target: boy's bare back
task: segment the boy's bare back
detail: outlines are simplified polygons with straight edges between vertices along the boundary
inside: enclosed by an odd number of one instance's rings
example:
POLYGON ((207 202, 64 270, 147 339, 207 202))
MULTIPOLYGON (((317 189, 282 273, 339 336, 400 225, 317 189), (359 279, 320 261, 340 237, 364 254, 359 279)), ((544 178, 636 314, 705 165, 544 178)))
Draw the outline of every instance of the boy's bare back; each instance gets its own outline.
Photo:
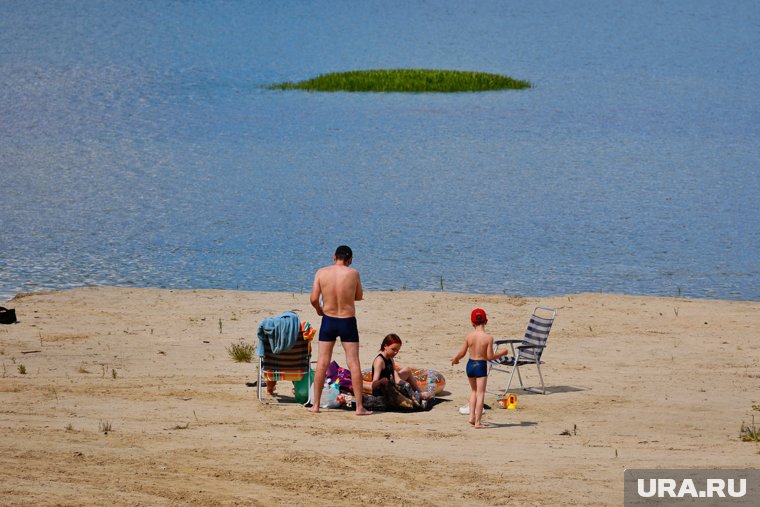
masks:
POLYGON ((476 360, 482 360, 491 359, 493 354, 493 336, 484 332, 482 329, 476 329, 466 336, 466 343, 467 343, 469 359, 476 360))
POLYGON ((316 273, 312 293, 312 302, 322 296, 322 312, 330 317, 346 318, 355 316, 355 307, 354 302, 362 299, 362 289, 358 271, 342 264, 336 264, 319 269, 316 273))

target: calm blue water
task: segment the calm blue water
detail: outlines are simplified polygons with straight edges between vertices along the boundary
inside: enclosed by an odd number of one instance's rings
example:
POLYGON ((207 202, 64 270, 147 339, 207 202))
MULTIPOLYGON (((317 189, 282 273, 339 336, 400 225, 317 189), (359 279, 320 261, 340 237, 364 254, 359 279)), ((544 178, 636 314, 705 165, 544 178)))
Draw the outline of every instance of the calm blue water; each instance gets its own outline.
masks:
POLYGON ((351 245, 366 288, 457 291, 541 295, 587 291, 760 300, 760 1, 580 1, 502 2, 307 2, 45 1, 0 2, 0 299, 21 291, 106 284, 133 286, 308 291, 314 269, 329 262, 337 244, 351 245), (444 68, 502 73, 534 83, 531 90, 465 94, 322 94, 266 91, 264 85, 333 71, 395 67, 444 68))

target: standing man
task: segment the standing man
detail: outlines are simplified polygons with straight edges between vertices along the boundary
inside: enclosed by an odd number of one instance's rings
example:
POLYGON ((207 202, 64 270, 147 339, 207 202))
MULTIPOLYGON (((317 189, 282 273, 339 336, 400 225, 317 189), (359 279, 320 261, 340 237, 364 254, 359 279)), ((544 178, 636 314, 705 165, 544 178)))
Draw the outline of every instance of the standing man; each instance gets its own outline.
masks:
POLYGON ((327 369, 332 359, 332 354, 337 336, 341 339, 351 375, 356 405, 356 415, 367 415, 373 413, 364 409, 362 401, 363 382, 359 356, 359 339, 354 302, 362 299, 363 293, 358 271, 350 267, 352 260, 352 251, 348 246, 342 245, 337 248, 334 255, 334 264, 320 269, 316 272, 310 300, 318 315, 322 317, 319 335, 319 343, 317 367, 314 384, 314 398, 311 412, 319 413, 319 406, 327 369))

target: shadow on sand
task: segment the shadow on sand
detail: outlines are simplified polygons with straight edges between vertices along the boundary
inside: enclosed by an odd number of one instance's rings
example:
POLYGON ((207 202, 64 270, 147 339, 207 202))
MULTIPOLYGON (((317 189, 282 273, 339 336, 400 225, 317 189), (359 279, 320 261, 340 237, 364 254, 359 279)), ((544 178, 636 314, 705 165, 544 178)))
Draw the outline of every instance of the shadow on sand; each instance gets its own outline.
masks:
MULTIPOLYGON (((589 387, 573 386, 546 386, 546 394, 554 394, 575 392, 588 391, 592 389, 589 387)), ((518 388, 511 388, 510 391, 518 394, 519 395, 542 395, 540 388, 518 388)), ((489 389, 488 394, 503 395, 505 390, 490 391, 489 389)))
POLYGON ((501 428, 524 427, 529 427, 538 425, 537 422, 528 421, 508 423, 501 423, 486 421, 482 423, 483 425, 483 429, 496 429, 501 428))

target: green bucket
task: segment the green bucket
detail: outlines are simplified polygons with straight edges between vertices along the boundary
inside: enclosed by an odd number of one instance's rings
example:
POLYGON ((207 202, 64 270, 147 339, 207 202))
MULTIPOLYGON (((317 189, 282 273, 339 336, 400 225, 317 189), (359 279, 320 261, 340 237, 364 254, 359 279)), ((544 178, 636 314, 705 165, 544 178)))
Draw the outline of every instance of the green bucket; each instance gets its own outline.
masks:
POLYGON ((309 398, 309 386, 313 381, 315 374, 315 370, 310 370, 310 372, 307 376, 306 374, 299 380, 293 382, 295 391, 295 401, 299 403, 306 403, 309 398))

